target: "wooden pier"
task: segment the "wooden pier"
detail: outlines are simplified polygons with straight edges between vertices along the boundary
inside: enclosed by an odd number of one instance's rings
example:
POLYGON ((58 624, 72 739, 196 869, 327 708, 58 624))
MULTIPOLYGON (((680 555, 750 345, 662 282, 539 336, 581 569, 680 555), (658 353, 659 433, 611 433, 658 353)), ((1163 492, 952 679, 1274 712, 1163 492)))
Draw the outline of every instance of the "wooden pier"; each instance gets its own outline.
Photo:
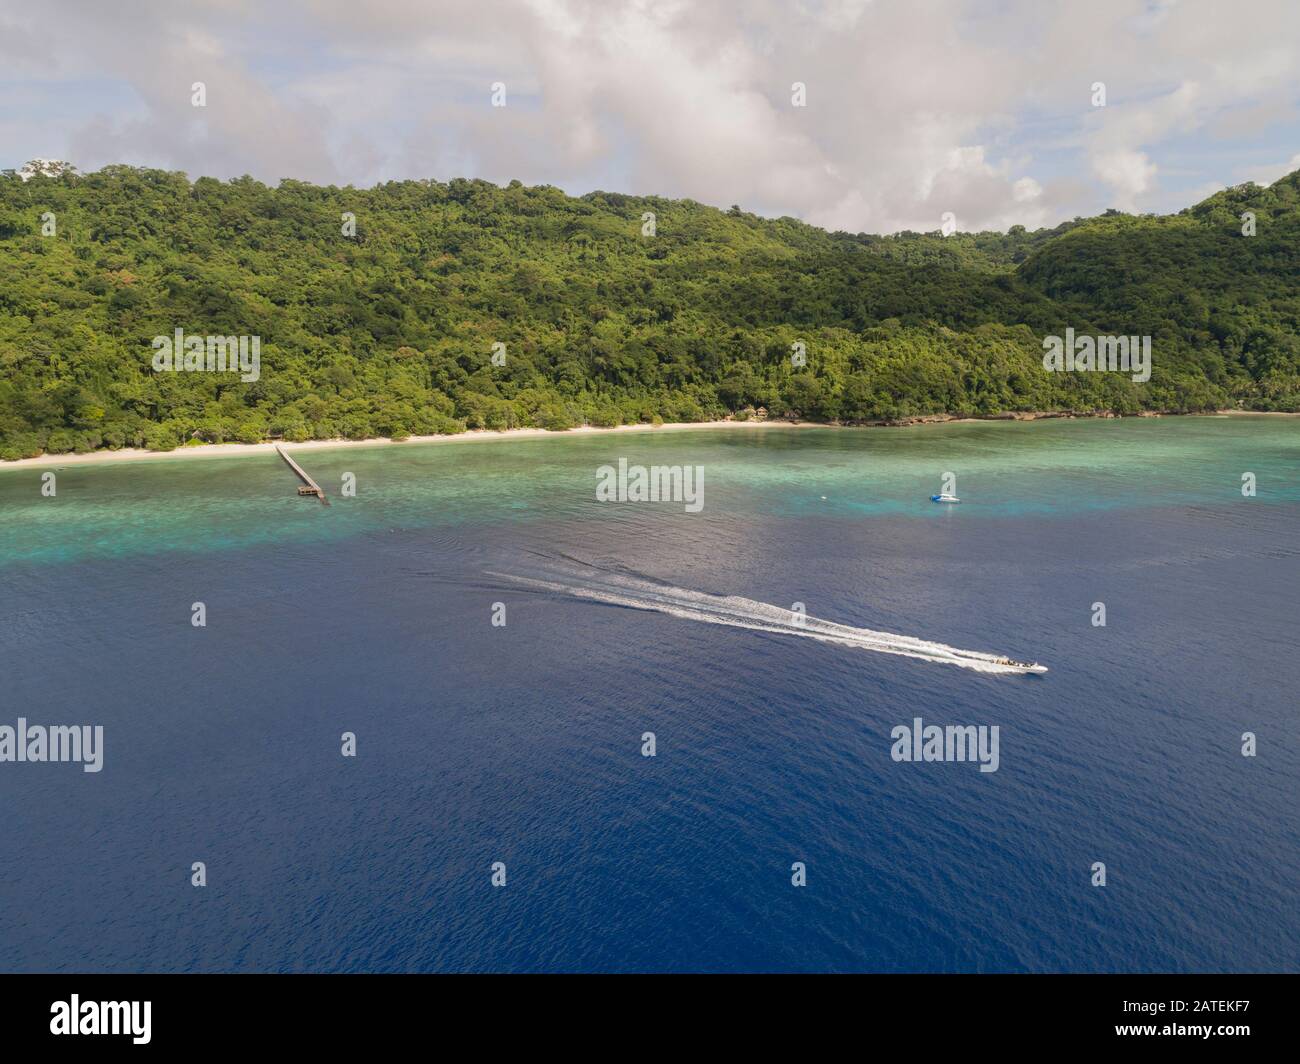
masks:
POLYGON ((317 496, 323 505, 329 506, 329 501, 324 492, 319 486, 285 451, 278 443, 275 448, 283 459, 304 483, 297 488, 299 496, 317 496))

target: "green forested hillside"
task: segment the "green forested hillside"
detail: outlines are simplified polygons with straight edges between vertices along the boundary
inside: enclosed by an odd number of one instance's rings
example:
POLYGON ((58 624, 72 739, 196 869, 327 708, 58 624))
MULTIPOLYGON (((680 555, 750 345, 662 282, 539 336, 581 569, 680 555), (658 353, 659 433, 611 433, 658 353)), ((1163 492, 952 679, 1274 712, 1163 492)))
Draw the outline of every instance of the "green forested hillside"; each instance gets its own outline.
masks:
POLYGON ((700 420, 764 407, 772 415, 848 421, 1028 410, 1191 410, 1238 404, 1259 409, 1300 410, 1300 173, 1265 189, 1243 185, 1172 217, 1103 216, 1033 233, 851 235, 680 201, 597 193, 574 199, 551 187, 497 186, 477 181, 391 183, 366 190, 209 179, 117 166, 86 175, 0 177, 0 458, 137 445, 163 449, 201 441, 399 436, 476 428, 700 420), (1042 336, 1065 330, 1152 335, 1155 368, 1147 385, 1117 373, 1048 374, 1042 367, 1042 336), (261 379, 246 384, 233 374, 153 372, 151 339, 179 328, 189 334, 261 337, 261 379), (1243 237, 1241 213, 1255 211, 1257 235, 1243 237), (355 214, 356 236, 341 233, 343 212, 355 214), (642 236, 643 213, 654 212, 656 235, 642 236), (806 345, 806 367, 791 363, 794 343, 806 345), (492 365, 493 343, 505 344, 505 365, 492 365), (55 235, 41 235, 45 214, 53 214, 55 235))

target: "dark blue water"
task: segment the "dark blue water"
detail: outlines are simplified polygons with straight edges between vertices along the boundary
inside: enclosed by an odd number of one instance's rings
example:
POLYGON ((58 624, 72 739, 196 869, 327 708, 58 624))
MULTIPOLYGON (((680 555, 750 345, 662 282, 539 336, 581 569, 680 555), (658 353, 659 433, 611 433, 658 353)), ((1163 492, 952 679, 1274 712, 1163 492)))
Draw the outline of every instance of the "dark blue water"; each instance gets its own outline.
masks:
MULTIPOLYGON (((770 476, 758 486, 718 474, 716 502, 701 513, 590 504, 590 441, 538 443, 579 449, 540 473, 507 456, 533 484, 524 513, 401 511, 391 527, 350 527, 336 538, 229 543, 199 522, 161 549, 12 562, 0 574, 1 721, 104 724, 105 770, 90 775, 71 765, 0 764, 0 969, 75 971, 1294 971, 1300 968, 1300 741, 1297 737, 1299 508, 1289 499, 1141 500, 1114 487, 1115 506, 1092 505, 1110 482, 1094 468, 1088 504, 1045 511, 974 505, 942 517, 816 506, 806 469, 845 460, 842 443, 791 443, 787 506, 770 476), (801 600, 818 617, 1045 662, 1044 678, 999 676, 512 587, 485 572, 541 573, 566 557, 682 587, 785 605, 801 600), (912 720, 1000 726, 1000 766, 894 763, 889 730, 912 720), (340 757, 341 732, 357 733, 358 757, 340 757), (194 600, 207 603, 207 628, 188 624, 194 600), (191 862, 206 862, 208 886, 190 886, 191 862), (1094 601, 1107 603, 1108 627, 1089 624, 1094 601), (1242 732, 1257 734, 1258 757, 1241 756, 1242 732), (507 603, 507 627, 489 624, 494 601, 507 603), (644 731, 656 733, 658 757, 640 756, 644 731), (507 864, 507 886, 491 886, 492 862, 507 864), (790 885, 794 861, 806 863, 808 886, 790 885), (1089 883, 1095 861, 1107 865, 1105 888, 1089 883)), ((692 456, 725 470, 743 441, 685 443, 679 438, 609 452, 692 456)), ((1027 498, 1062 480, 1046 448, 1025 478, 1027 498)), ((82 477, 140 476, 114 468, 82 477)))

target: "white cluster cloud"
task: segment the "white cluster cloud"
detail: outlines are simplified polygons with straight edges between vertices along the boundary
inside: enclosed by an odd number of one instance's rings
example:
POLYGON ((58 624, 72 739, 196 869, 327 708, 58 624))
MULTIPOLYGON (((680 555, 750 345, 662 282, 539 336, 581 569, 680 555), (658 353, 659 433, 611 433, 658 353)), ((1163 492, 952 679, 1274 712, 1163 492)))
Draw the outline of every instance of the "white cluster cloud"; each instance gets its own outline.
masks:
POLYGON ((557 185, 577 194, 594 188, 687 197, 854 231, 934 230, 949 211, 962 229, 1041 225, 1111 206, 1132 210, 1166 209, 1187 202, 1188 191, 1278 172, 1296 149, 1283 138, 1296 127, 1300 80, 1300 6, 1289 0, 1087 0, 1058 4, 1011 0, 995 5, 969 0, 443 0, 292 0, 269 6, 246 0, 141 0, 129 5, 92 5, 66 0, 30 5, 0 1, 0 54, 23 105, 0 117, 0 138, 17 157, 60 156, 87 170, 112 161, 161 166, 200 174, 363 184, 397 178, 471 176, 557 185), (191 85, 206 83, 208 106, 191 107, 191 85), (507 107, 489 106, 493 82, 506 85, 507 107), (1106 107, 1092 106, 1093 83, 1106 83, 1106 107), (795 82, 806 85, 806 107, 791 103, 795 82))

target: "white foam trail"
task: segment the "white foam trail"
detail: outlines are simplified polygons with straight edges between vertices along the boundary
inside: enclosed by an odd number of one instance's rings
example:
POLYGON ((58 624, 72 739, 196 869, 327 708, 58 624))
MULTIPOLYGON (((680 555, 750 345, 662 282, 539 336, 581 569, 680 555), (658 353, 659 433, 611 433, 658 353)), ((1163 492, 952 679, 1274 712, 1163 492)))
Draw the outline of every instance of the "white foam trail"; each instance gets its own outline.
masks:
POLYGON ((962 649, 906 636, 845 625, 808 616, 802 625, 795 624, 791 610, 738 596, 721 596, 656 583, 629 576, 597 572, 591 575, 562 574, 550 579, 495 573, 488 574, 545 590, 633 608, 654 610, 685 619, 813 639, 822 642, 962 667, 989 674, 1020 674, 1025 670, 999 663, 999 655, 962 649))

